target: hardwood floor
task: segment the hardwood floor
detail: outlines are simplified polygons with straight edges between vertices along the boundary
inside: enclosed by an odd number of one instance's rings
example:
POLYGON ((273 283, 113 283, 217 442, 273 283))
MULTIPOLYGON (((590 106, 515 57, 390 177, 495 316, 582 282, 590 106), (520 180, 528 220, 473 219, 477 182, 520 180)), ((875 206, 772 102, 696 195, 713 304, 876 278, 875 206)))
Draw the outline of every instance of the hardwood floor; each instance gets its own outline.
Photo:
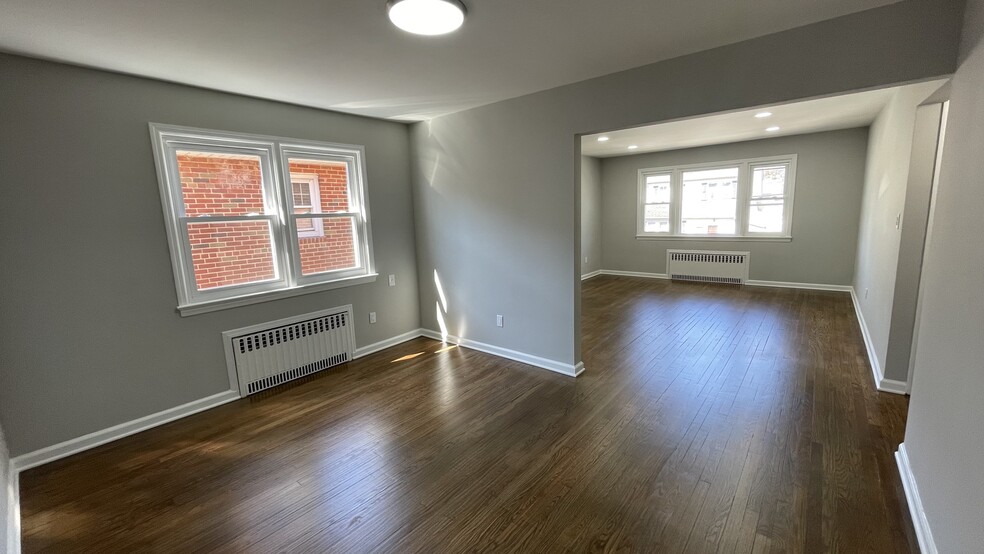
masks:
POLYGON ((294 384, 205 412, 21 474, 23 552, 565 552, 918 552, 892 453, 903 437, 907 398, 874 391, 850 298, 844 293, 706 285, 604 276, 583 283, 584 376, 575 379, 470 350, 419 338, 294 384))

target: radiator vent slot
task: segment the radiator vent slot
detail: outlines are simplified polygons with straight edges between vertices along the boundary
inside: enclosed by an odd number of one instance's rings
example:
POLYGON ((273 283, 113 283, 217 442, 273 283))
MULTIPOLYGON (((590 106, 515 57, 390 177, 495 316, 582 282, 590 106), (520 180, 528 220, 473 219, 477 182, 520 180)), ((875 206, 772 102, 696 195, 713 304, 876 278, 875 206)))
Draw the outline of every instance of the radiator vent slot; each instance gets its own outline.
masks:
POLYGON ((230 331, 223 333, 230 373, 238 383, 241 395, 246 396, 311 374, 350 361, 353 357, 355 345, 351 306, 346 306, 230 331))
POLYGON ((705 282, 742 285, 748 278, 749 262, 749 252, 706 251, 682 250, 667 250, 667 272, 670 278, 675 280, 705 282))

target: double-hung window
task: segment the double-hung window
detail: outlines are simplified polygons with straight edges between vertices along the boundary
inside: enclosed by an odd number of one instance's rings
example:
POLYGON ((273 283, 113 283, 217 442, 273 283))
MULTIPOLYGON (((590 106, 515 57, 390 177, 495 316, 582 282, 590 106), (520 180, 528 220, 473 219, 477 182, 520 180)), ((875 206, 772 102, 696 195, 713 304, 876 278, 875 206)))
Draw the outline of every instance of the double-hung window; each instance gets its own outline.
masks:
POLYGON ((791 219, 796 155, 749 159, 717 163, 647 169, 639 170, 638 191, 637 238, 695 238, 717 240, 787 240, 791 238, 791 219))
POLYGON ((375 280, 364 175, 364 156, 362 147, 151 124, 151 128, 180 311, 184 315, 306 292, 367 282, 375 280))

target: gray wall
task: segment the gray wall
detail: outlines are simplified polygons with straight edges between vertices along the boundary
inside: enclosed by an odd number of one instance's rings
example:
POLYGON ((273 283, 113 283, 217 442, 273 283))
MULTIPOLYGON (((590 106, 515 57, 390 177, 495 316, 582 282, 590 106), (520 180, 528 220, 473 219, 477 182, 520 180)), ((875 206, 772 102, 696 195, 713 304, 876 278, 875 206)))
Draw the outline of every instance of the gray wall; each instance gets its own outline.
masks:
POLYGON ((958 0, 910 0, 807 26, 442 117, 412 126, 413 172, 423 326, 437 329, 432 272, 438 269, 452 298, 448 320, 451 334, 462 334, 475 340, 567 363, 580 361, 580 332, 576 309, 580 302, 579 171, 579 133, 591 133, 684 117, 774 103, 947 74, 954 68, 962 3, 958 0), (506 315, 506 327, 495 328, 495 314, 506 315))
POLYGON ((750 279, 789 282, 840 285, 849 285, 853 275, 859 213, 868 135, 867 128, 851 129, 678 150, 608 158, 602 160, 603 227, 603 267, 608 270, 666 273, 666 249, 695 249, 751 251, 750 279), (639 169, 674 166, 797 153, 797 166, 791 242, 656 240, 636 238, 637 188, 639 169))
MULTIPOLYGON (((902 233, 896 226, 896 219, 904 210, 916 108, 936 88, 930 86, 900 89, 871 125, 854 279, 853 283, 876 354, 878 365, 885 371, 895 288, 896 276, 902 233)), ((884 375, 888 378, 905 381, 907 368, 899 374, 884 375)))
POLYGON ((5 342, 0 357, 0 417, 5 422, 9 449, 15 456, 217 393, 229 389, 220 331, 349 303, 354 304, 357 342, 361 347, 419 327, 409 167, 407 126, 6 55, 0 57, 0 227, 0 334, 5 342), (397 274, 397 286, 389 288, 385 276, 374 283, 182 318, 175 312, 176 298, 148 129, 149 121, 365 145, 375 253, 379 274, 397 274), (367 312, 378 311, 379 323, 367 325, 367 312))
POLYGON ((942 108, 942 103, 934 103, 916 108, 900 239, 884 374, 887 378, 908 382, 908 377, 917 305, 917 301, 933 181, 935 172, 942 108))
POLYGON ((984 541, 984 401, 984 302, 981 274, 984 266, 984 244, 981 240, 980 218, 984 210, 984 66, 984 0, 969 1, 962 51, 963 62, 952 81, 952 92, 934 214, 926 253, 927 265, 922 277, 922 297, 919 333, 916 346, 914 377, 905 441, 912 468, 937 547, 942 554, 980 552, 984 541))
POLYGON ((602 269, 602 256, 601 223, 602 207, 601 184, 601 160, 588 156, 581 156, 581 219, 580 223, 581 239, 581 275, 585 275, 593 272, 602 269))

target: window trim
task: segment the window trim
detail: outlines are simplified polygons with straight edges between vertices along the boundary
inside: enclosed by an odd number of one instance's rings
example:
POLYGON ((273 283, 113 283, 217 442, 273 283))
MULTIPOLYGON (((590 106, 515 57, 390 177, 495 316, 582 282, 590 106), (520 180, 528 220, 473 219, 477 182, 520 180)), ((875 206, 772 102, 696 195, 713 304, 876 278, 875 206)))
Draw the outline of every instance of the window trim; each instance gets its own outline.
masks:
POLYGON ((792 240, 792 219, 794 200, 797 154, 781 155, 638 169, 637 176, 637 211, 636 238, 642 240, 741 241, 788 242, 792 240), (733 168, 738 167, 738 188, 736 202, 736 234, 724 235, 720 234, 708 235, 686 234, 681 233, 682 223, 682 176, 684 172, 715 169, 733 168), (751 202, 751 174, 752 168, 763 165, 773 165, 785 163, 788 167, 784 196, 783 231, 778 233, 754 233, 747 231, 751 202), (644 214, 645 206, 646 178, 651 175, 667 175, 671 175, 670 228, 668 232, 646 232, 644 214))
POLYGON ((373 253, 369 206, 365 199, 368 187, 365 177, 365 150, 363 146, 161 124, 149 123, 150 131, 177 298, 177 309, 182 316, 186 316, 330 289, 373 282, 377 276, 373 253), (168 155, 177 150, 228 152, 232 154, 255 153, 260 159, 265 213, 257 216, 214 216, 207 219, 213 222, 228 220, 270 220, 275 278, 267 281, 222 287, 200 291, 196 287, 190 245, 187 236, 181 190, 172 188, 172 182, 180 183, 176 156, 168 155), (292 187, 286 161, 289 151, 291 157, 316 157, 330 155, 346 158, 349 168, 350 209, 355 212, 358 227, 356 235, 358 268, 325 272, 305 277, 300 274, 299 241, 292 211, 292 187))

